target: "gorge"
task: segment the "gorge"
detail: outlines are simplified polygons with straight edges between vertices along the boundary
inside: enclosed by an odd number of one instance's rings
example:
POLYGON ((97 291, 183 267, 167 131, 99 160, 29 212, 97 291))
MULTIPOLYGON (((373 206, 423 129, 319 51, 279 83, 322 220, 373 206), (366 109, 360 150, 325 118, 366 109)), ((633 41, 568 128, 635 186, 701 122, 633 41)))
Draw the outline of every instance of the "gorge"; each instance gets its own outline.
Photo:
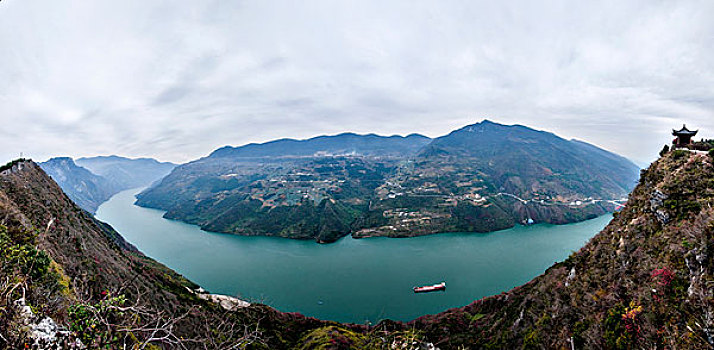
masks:
POLYGON ((144 252, 212 292, 230 295, 267 304, 284 312, 297 312, 322 319, 363 324, 367 322, 375 324, 384 318, 407 321, 422 315, 464 305, 475 299, 500 293, 528 281, 556 261, 561 261, 584 244, 610 220, 611 214, 575 224, 522 226, 486 234, 472 233, 453 233, 401 239, 377 238, 354 239, 347 236, 330 245, 320 245, 314 242, 272 237, 246 237, 201 231, 198 226, 162 218, 162 211, 133 205, 136 189, 119 193, 99 208, 97 218, 112 225, 124 238, 144 252), (415 295, 411 289, 415 284, 447 280, 449 287, 446 292, 427 295, 415 295))

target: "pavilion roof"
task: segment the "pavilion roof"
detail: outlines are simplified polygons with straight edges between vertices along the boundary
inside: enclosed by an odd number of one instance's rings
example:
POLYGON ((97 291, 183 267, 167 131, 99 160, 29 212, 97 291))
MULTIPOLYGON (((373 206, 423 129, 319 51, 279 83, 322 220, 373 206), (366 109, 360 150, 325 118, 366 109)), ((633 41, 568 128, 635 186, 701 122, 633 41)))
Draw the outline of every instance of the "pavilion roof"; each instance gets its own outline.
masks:
POLYGON ((686 125, 683 125, 682 129, 678 130, 674 130, 673 128, 672 134, 675 136, 693 136, 697 134, 698 130, 690 131, 692 130, 687 129, 686 125))

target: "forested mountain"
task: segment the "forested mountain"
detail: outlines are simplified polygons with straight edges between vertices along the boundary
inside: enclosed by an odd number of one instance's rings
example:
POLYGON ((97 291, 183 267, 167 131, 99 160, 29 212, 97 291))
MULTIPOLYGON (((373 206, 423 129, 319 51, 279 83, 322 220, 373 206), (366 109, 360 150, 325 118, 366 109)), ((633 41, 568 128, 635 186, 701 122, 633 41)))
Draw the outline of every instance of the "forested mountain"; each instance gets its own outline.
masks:
POLYGON ((485 232, 511 227, 519 223, 568 223, 594 217, 613 209, 634 185, 639 170, 634 164, 621 157, 583 142, 565 140, 549 133, 520 126, 507 126, 485 121, 458 130, 427 143, 429 139, 415 135, 403 138, 348 134, 319 137, 303 141, 281 140, 260 144, 221 148, 207 157, 179 166, 159 183, 138 196, 138 205, 167 210, 165 217, 197 224, 206 230, 247 235, 271 235, 331 242, 347 234, 357 237, 376 236, 401 237, 452 231, 485 232))
POLYGON ((486 120, 478 124, 470 125, 435 139, 418 154, 417 161, 427 166, 445 164, 472 168, 488 177, 490 183, 507 192, 526 198, 531 198, 538 194, 550 196, 575 197, 586 194, 601 198, 615 198, 631 190, 640 170, 630 160, 581 141, 566 140, 548 132, 535 130, 521 125, 502 125, 486 120))

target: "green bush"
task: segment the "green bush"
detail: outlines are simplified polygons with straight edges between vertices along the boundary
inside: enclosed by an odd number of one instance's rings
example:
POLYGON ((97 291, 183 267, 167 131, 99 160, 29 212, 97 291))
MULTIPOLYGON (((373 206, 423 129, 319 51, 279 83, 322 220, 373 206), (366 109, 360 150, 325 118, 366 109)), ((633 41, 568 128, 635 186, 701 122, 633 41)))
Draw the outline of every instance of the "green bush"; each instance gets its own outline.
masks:
POLYGON ((18 272, 28 276, 35 280, 39 280, 47 274, 51 260, 46 252, 37 249, 31 244, 34 240, 34 236, 28 232, 21 236, 16 232, 9 232, 5 227, 1 227, 0 234, 0 268, 6 273, 14 274, 18 272))
POLYGON ((572 338, 576 349, 580 349, 584 348, 585 344, 585 340, 583 335, 590 325, 590 321, 579 321, 574 324, 572 330, 572 334, 573 332, 572 338))
POLYGON ((670 149, 668 145, 664 145, 663 149, 660 151, 659 155, 662 156, 663 156, 668 153, 670 149))
POLYGON ((607 312, 607 316, 603 323, 604 337, 604 341, 607 348, 614 349, 623 349, 624 341, 626 338, 626 332, 623 324, 622 323, 622 315, 627 311, 624 305, 620 303, 616 305, 607 312))
POLYGON ((9 162, 2 166, 0 166, 0 172, 6 170, 10 169, 15 165, 21 162, 28 161, 31 159, 23 158, 19 158, 9 162))
POLYGON ((696 201, 692 200, 684 199, 668 199, 663 202, 664 207, 676 213, 677 219, 686 219, 690 213, 698 214, 701 210, 701 204, 696 201))
POLYGON ((690 153, 686 150, 675 150, 672 154, 673 159, 677 160, 680 159, 684 158, 688 158, 690 153))
POLYGON ((109 296, 95 304, 78 304, 70 306, 68 314, 70 323, 70 331, 74 332, 84 344, 94 348, 102 348, 111 349, 113 344, 118 343, 121 338, 127 334, 116 329, 118 327, 109 327, 112 325, 122 324, 121 320, 125 317, 125 313, 121 308, 126 304, 126 298, 122 295, 117 296, 109 296))
POLYGON ((535 329, 529 329, 524 336, 523 349, 539 349, 541 348, 540 344, 540 340, 538 335, 538 331, 535 329))

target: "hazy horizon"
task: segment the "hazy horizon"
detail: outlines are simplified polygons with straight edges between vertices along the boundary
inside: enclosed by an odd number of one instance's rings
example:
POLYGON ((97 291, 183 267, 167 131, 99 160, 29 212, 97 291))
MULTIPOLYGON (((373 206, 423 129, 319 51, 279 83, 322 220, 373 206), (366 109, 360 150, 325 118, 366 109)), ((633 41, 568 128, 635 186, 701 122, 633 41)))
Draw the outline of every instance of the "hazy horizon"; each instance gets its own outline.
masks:
MULTIPOLYGON (((385 137, 390 137, 394 136, 405 137, 412 135, 428 136, 420 133, 394 134, 385 135, 371 132, 367 133, 356 133, 348 131, 331 134, 323 134, 305 138, 282 137, 274 139, 258 142, 254 142, 258 144, 285 139, 302 140, 306 140, 314 137, 323 136, 333 136, 352 133, 363 136, 366 135, 375 135, 385 137)), ((61 157, 70 157, 75 160, 82 158, 117 156, 134 159, 145 158, 154 159, 163 162, 170 162, 172 161, 160 159, 152 156, 141 156, 133 157, 124 155, 117 153, 110 153, 106 154, 98 154, 78 156, 66 155, 53 155, 46 158, 36 159, 37 161, 42 162, 46 161, 52 158, 61 157)), ((171 163, 181 164, 207 156, 217 149, 213 149, 206 152, 205 154, 190 160, 183 162, 173 162, 171 163)), ((228 146, 238 147, 250 144, 251 143, 226 145, 220 147, 228 146)), ((499 122, 487 118, 477 122, 477 124, 487 120, 495 123, 499 122)), ((650 163, 645 164, 641 164, 634 160, 627 158, 639 166, 645 166, 650 163)), ((571 138, 568 140, 574 140, 586 142, 592 144, 588 141, 576 138, 571 138)), ((429 138, 433 139, 447 135, 448 133, 429 138)), ((526 125, 516 123, 514 124, 506 124, 509 125, 520 125, 530 127, 526 125)), ((549 132, 551 131, 535 129, 536 130, 549 132)), ((595 146, 605 149, 605 148, 595 144, 595 146)), ((462 127, 452 130, 453 131, 461 128, 462 127)), ((32 158, 28 155, 25 155, 29 158, 32 158)), ((476 123, 468 124, 469 126, 476 123)), ((556 134, 556 136, 562 137, 561 136, 556 134)), ((461 126, 466 127, 467 125, 461 126)))
POLYGON ((555 133, 562 138, 582 140, 626 157, 642 167, 654 159, 663 145, 671 143, 671 129, 683 126, 701 130, 696 138, 714 138, 714 20, 714 1, 664 2, 649 1, 581 3, 558 1, 541 4, 524 1, 503 3, 446 1, 437 3, 417 1, 304 2, 248 1, 239 3, 172 1, 71 1, 7 0, 0 2, 0 146, 0 162, 24 155, 41 161, 56 156, 82 157, 114 154, 133 158, 148 157, 179 163, 203 157, 219 147, 288 138, 303 139, 346 132, 385 135, 418 133, 433 138, 484 119, 506 124, 518 124, 555 133))

